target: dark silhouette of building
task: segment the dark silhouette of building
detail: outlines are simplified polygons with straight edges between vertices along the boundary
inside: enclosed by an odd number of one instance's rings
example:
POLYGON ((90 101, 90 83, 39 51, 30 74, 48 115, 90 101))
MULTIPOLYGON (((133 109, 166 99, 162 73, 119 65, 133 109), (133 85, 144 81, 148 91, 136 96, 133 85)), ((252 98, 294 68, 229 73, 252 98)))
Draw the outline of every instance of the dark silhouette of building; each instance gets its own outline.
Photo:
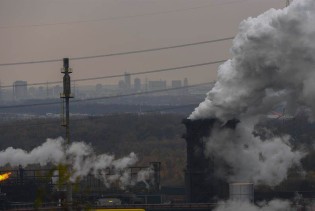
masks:
POLYGON ((210 137, 211 131, 215 125, 220 125, 221 128, 234 128, 238 122, 237 120, 231 120, 224 124, 217 119, 211 118, 213 119, 202 119, 194 120, 186 119, 182 121, 186 127, 186 134, 182 135, 186 139, 187 147, 187 163, 185 171, 185 178, 186 198, 188 202, 193 203, 203 203, 212 202, 216 201, 216 198, 225 199, 228 197, 228 183, 222 179, 217 177, 214 173, 215 164, 213 160, 205 156, 205 143, 204 138, 210 137))
POLYGON ((172 80, 171 83, 171 87, 174 88, 178 88, 182 87, 182 81, 180 80, 172 80))
POLYGON ((19 100, 28 98, 27 97, 27 93, 28 95, 27 88, 27 82, 25 81, 15 81, 13 84, 13 91, 14 99, 19 100))
POLYGON ((166 89, 166 81, 164 80, 160 80, 156 81, 149 81, 148 83, 148 87, 149 91, 159 90, 164 89, 166 89))
POLYGON ((129 73, 125 73, 124 76, 125 87, 128 91, 131 87, 131 75, 129 73))
POLYGON ((141 91, 142 87, 141 86, 141 80, 139 78, 135 78, 134 81, 134 90, 137 92, 141 91))

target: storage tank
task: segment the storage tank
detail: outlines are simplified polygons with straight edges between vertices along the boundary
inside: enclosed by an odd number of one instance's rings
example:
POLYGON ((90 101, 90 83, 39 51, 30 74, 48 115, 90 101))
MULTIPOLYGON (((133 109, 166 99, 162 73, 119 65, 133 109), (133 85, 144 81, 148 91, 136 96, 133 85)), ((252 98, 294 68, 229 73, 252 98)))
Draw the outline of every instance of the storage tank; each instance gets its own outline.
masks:
POLYGON ((230 183, 229 186, 229 190, 230 200, 238 201, 243 202, 253 202, 254 200, 254 187, 253 183, 240 182, 236 182, 234 183, 230 183))

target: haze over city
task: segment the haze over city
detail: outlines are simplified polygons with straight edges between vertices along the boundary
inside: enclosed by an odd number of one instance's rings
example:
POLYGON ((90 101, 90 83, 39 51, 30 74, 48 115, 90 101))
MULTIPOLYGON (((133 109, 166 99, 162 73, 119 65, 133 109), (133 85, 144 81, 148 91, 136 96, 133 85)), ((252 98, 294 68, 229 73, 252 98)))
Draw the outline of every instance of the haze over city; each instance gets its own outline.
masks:
MULTIPOLYGON (((10 65, 0 66, 0 80, 2 86, 12 85, 15 80, 23 80, 30 83, 56 81, 61 79, 60 69, 62 65, 62 58, 67 57, 74 58, 157 48, 233 37, 237 31, 239 23, 248 17, 257 15, 270 8, 283 8, 286 3, 282 0, 151 0, 136 0, 132 1, 124 0, 97 0, 87 1, 83 0, 51 1, 34 0, 22 1, 3 0, 0 4, 0 48, 0 64, 60 59, 60 62, 45 63, 22 65, 10 65)), ((145 71, 204 63, 228 59, 231 40, 224 41, 158 51, 116 56, 70 61, 70 65, 74 71, 72 78, 77 79, 145 71)), ((219 64, 215 64, 155 74, 143 75, 138 78, 151 80, 168 79, 189 79, 190 84, 212 81, 216 79, 216 71, 219 64)), ((77 84, 117 84, 121 78, 93 81, 77 84)))
POLYGON ((107 210, 146 211, 284 211, 315 210, 315 71, 315 0, 30 0, 2 0, 0 4, 0 166, 0 210, 75 210, 102 211, 107 210))

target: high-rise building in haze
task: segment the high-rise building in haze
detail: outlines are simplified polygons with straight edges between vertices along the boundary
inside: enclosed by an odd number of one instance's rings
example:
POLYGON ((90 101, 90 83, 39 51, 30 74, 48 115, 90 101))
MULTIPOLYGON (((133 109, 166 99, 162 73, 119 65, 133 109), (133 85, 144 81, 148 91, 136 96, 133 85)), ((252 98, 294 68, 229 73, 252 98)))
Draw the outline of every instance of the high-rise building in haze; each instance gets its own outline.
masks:
POLYGON ((184 87, 187 87, 188 85, 188 79, 186 78, 184 78, 184 87))
POLYGON ((0 82, 0 104, 3 100, 2 95, 2 93, 1 80, 0 82))
POLYGON ((125 90, 126 89, 125 82, 122 80, 121 79, 118 83, 118 88, 121 90, 125 90))
POLYGON ((15 81, 13 84, 13 93, 14 99, 18 100, 25 99, 26 99, 28 94, 27 91, 27 82, 25 81, 15 81))
POLYGON ((174 88, 178 88, 182 87, 182 81, 180 80, 172 80, 171 83, 171 87, 174 88))
POLYGON ((149 81, 148 83, 148 87, 149 91, 159 90, 164 89, 166 89, 166 81, 164 80, 161 80, 157 81, 149 81))
POLYGON ((184 89, 182 91, 183 94, 188 94, 188 79, 186 78, 184 78, 184 82, 183 83, 184 89))
POLYGON ((129 73, 125 73, 124 76, 125 87, 126 89, 130 89, 131 87, 131 75, 129 73))
POLYGON ((137 92, 141 91, 141 87, 142 89, 141 84, 141 80, 139 78, 135 78, 134 81, 134 90, 137 92))

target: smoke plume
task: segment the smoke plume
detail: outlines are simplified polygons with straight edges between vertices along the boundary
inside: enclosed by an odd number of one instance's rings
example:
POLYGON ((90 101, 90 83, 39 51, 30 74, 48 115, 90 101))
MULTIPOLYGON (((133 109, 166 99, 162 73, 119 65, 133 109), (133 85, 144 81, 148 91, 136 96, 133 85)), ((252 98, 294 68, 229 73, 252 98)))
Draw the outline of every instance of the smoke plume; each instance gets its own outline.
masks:
MULTIPOLYGON (((127 156, 116 160, 114 155, 104 154, 97 155, 91 145, 81 142, 73 142, 67 147, 65 147, 65 141, 61 137, 56 139, 47 139, 47 141, 29 152, 21 149, 17 149, 10 147, 0 152, 0 166, 4 166, 8 164, 13 167, 19 166, 20 165, 24 167, 31 164, 39 164, 42 166, 49 164, 69 164, 72 168, 72 172, 70 180, 73 182, 78 179, 91 174, 100 179, 108 186, 113 183, 118 181, 121 187, 124 187, 134 182, 130 179, 130 175, 127 171, 127 168, 135 164, 138 160, 136 154, 132 152, 127 156)), ((143 172, 139 172, 139 177, 142 177, 143 172)))
POLYGON ((232 201, 223 202, 223 203, 214 209, 214 211, 284 211, 291 210, 291 207, 288 201, 274 200, 271 201, 260 205, 261 206, 256 206, 253 204, 248 202, 232 201))
POLYGON ((231 50, 232 58, 219 67, 217 81, 214 86, 207 94, 206 98, 192 113, 188 118, 194 120, 208 118, 215 118, 225 122, 232 119, 239 119, 241 123, 237 126, 236 130, 224 129, 217 125, 212 134, 206 141, 206 155, 212 158, 227 165, 233 169, 223 169, 223 164, 216 169, 217 173, 232 179, 250 180, 255 182, 273 185, 277 184, 286 178, 288 168, 299 164, 304 153, 292 150, 288 141, 290 136, 272 137, 268 140, 262 140, 258 137, 253 136, 253 128, 259 117, 268 113, 278 104, 286 103, 286 113, 294 115, 298 108, 302 106, 310 109, 313 116, 315 108, 315 0, 297 0, 292 2, 290 6, 279 10, 271 9, 255 18, 249 18, 241 22, 238 33, 235 38, 231 50))
POLYGON ((256 184, 266 184, 272 186, 277 185, 287 177, 288 169, 294 166, 300 166, 300 160, 304 157, 304 153, 292 150, 289 141, 290 136, 274 137, 268 140, 261 140, 260 137, 252 135, 253 126, 246 125, 243 123, 239 123, 235 129, 223 129, 218 125, 215 126, 210 137, 205 140, 206 147, 205 154, 213 159, 215 166, 215 172, 219 178, 225 178, 229 181, 248 181, 253 182, 256 184), (226 169, 226 164, 233 168, 231 169, 226 169))
POLYGON ((293 1, 289 7, 277 10, 272 9, 262 14, 256 18, 249 18, 240 23, 239 31, 234 40, 233 45, 231 50, 232 58, 219 67, 217 81, 214 87, 207 95, 205 101, 200 104, 190 116, 189 119, 216 118, 226 120, 268 113, 273 106, 282 102, 287 102, 287 111, 293 114, 299 105, 306 105, 315 111, 315 23, 315 1, 311 0, 300 0, 293 1))

